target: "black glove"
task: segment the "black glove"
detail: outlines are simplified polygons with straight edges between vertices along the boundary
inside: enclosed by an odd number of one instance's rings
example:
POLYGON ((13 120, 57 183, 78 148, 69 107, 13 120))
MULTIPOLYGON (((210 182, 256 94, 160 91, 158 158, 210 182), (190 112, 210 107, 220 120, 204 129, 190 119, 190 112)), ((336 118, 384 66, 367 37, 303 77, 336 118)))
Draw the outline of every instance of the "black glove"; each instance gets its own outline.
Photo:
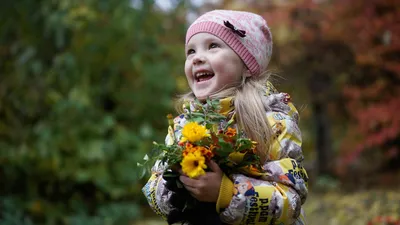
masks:
POLYGON ((170 170, 168 170, 163 173, 163 178, 166 182, 165 186, 171 192, 170 203, 173 207, 173 208, 167 216, 167 221, 170 225, 175 223, 187 221, 184 211, 188 204, 188 201, 193 199, 189 192, 185 189, 183 185, 179 179, 180 173, 170 170))
POLYGON ((163 178, 166 182, 166 188, 172 192, 170 199, 170 204, 175 208, 167 215, 167 221, 169 225, 176 223, 183 223, 187 222, 191 225, 222 225, 222 222, 220 221, 218 213, 216 211, 216 203, 201 202, 196 199, 185 189, 183 185, 179 179, 180 174, 176 172, 172 171, 167 171, 163 173, 163 178))

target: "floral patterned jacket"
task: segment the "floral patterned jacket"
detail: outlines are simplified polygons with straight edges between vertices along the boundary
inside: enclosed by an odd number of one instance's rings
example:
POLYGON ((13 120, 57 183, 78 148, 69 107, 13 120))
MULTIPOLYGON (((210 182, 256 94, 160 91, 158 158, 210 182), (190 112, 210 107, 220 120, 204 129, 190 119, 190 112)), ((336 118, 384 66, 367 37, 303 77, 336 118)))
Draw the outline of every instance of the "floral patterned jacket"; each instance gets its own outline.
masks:
MULTIPOLYGON (((289 95, 284 93, 278 93, 271 83, 266 84, 265 95, 263 101, 265 107, 268 120, 277 138, 273 143, 269 158, 269 160, 262 166, 267 175, 257 179, 245 176, 241 174, 234 174, 229 177, 224 176, 221 184, 220 193, 217 203, 217 210, 223 223, 230 224, 252 224, 256 225, 267 224, 290 224, 301 225, 306 224, 302 207, 307 197, 308 179, 307 174, 302 165, 304 159, 301 147, 302 140, 300 131, 298 127, 298 121, 299 117, 296 109, 290 101, 289 95)), ((146 185, 142 189, 152 209, 159 215, 165 219, 168 214, 172 209, 169 200, 171 193, 165 186, 165 181, 161 178, 165 167, 157 162, 152 169, 153 173, 146 185)), ((182 115, 174 119, 175 127, 182 126, 187 122, 182 115)), ((178 139, 181 135, 179 129, 171 129, 166 139, 167 144, 169 142, 173 132, 178 139)), ((220 105, 224 108, 224 103, 220 105)))

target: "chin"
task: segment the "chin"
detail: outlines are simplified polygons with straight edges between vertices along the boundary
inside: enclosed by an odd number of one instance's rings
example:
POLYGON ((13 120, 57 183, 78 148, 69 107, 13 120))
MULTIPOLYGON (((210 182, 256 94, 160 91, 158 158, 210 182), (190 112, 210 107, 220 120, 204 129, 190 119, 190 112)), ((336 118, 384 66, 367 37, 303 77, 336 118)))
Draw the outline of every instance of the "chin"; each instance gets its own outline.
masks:
POLYGON ((197 99, 201 101, 205 101, 209 96, 210 95, 204 94, 198 94, 194 93, 197 99))

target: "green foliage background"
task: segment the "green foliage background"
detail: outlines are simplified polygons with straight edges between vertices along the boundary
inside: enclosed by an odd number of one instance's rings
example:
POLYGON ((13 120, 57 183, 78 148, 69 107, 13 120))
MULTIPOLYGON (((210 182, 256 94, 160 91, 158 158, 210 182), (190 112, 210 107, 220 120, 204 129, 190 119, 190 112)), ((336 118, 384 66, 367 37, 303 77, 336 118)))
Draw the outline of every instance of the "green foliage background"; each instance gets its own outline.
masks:
POLYGON ((178 16, 183 7, 179 5, 171 14, 155 11, 152 1, 143 1, 142 8, 133 8, 128 0, 68 0, 52 1, 10 0, 1 2, 0 11, 0 168, 0 224, 8 225, 19 224, 127 224, 140 218, 142 214, 139 204, 143 199, 140 189, 142 185, 136 164, 151 147, 152 140, 163 140, 167 120, 164 116, 171 111, 171 97, 175 95, 177 77, 182 72, 184 24, 178 16))
MULTIPOLYGON (((174 5, 171 11, 159 11, 152 0, 2 0, 0 4, 0 225, 60 224, 64 225, 147 224, 146 211, 149 207, 141 192, 144 182, 136 165, 151 148, 153 141, 163 142, 167 123, 166 114, 174 112, 171 99, 187 87, 183 71, 185 23, 190 1, 170 0, 174 5)), ((392 18, 384 33, 398 37, 395 27, 396 4, 384 0, 388 6, 378 8, 378 0, 365 4, 351 3, 328 1, 326 11, 334 14, 330 29, 319 36, 320 31, 312 26, 322 21, 318 16, 318 7, 310 5, 310 1, 294 1, 289 4, 279 1, 245 1, 223 0, 221 8, 255 11, 265 16, 274 33, 274 52, 271 66, 282 69, 284 79, 276 79, 278 89, 290 93, 301 114, 302 122, 303 149, 310 177, 310 194, 304 207, 310 224, 366 223, 381 224, 390 219, 398 221, 399 191, 386 191, 383 187, 398 187, 399 167, 399 155, 387 150, 389 162, 379 171, 377 165, 383 160, 375 155, 380 151, 371 151, 371 158, 359 158, 346 168, 342 162, 345 156, 340 154, 340 146, 346 146, 343 137, 348 136, 355 144, 369 141, 368 136, 357 140, 358 125, 352 123, 363 115, 354 113, 345 103, 346 95, 342 93, 349 80, 357 83, 352 93, 360 96, 354 99, 355 104, 369 94, 362 89, 369 75, 365 70, 354 71, 362 65, 356 59, 360 56, 392 56, 391 62, 397 63, 398 50, 394 41, 388 47, 386 42, 376 45, 376 40, 384 39, 379 30, 367 34, 372 41, 362 49, 349 47, 359 44, 358 32, 342 32, 350 29, 353 20, 358 21, 366 18, 356 6, 366 6, 366 12, 383 11, 370 20, 377 26, 392 18), (324 131, 331 131, 330 148, 317 148, 315 110, 311 107, 317 99, 327 108, 324 114, 333 126, 326 126, 324 131), (344 170, 343 175, 336 177, 318 177, 316 153, 322 150, 331 154, 327 162, 331 170, 344 170), (314 80, 329 83, 318 96, 310 90, 310 83, 314 80), (344 6, 349 12, 350 17, 343 17, 339 13, 344 6), (312 40, 316 37, 322 37, 320 47, 312 40), (371 186, 383 191, 363 191, 371 186), (345 193, 345 187, 353 188, 353 192, 345 193), (332 80, 319 80, 321 74, 332 80), (385 51, 378 50, 385 45, 385 51)), ((393 121, 393 140, 381 132, 379 149, 388 150, 398 142, 398 126, 393 121)), ((382 73, 371 74, 379 79, 371 79, 369 86, 379 84, 382 73)), ((388 82, 385 91, 396 90, 396 82, 388 82)), ((382 116, 378 113, 376 117, 362 116, 375 123, 382 116)), ((381 71, 386 71, 386 64, 372 64, 381 71)), ((377 91, 376 100, 388 101, 377 91)), ((210 7, 206 4, 193 11, 203 11, 210 7)), ((155 224, 161 221, 151 211, 148 216, 156 218, 155 224)), ((389 118, 397 121, 393 110, 389 118)))

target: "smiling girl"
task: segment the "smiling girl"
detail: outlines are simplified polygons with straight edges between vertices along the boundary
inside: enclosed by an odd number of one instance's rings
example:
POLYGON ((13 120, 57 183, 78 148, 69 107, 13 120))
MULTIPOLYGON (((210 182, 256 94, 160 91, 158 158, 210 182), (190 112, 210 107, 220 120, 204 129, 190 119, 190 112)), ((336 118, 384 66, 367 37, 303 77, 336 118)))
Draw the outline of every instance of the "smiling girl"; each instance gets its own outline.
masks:
MULTIPOLYGON (((220 124, 226 124, 228 120, 235 119, 234 127, 247 137, 257 142, 256 150, 263 163, 263 170, 268 175, 259 177, 248 177, 242 174, 224 174, 215 162, 209 160, 208 167, 212 170, 196 178, 190 178, 183 173, 179 179, 192 196, 200 201, 214 204, 215 210, 207 215, 201 215, 197 218, 211 216, 215 212, 221 224, 305 224, 302 207, 307 195, 307 174, 302 166, 303 160, 301 145, 301 134, 298 128, 298 112, 291 102, 288 94, 278 92, 268 80, 269 76, 267 69, 272 53, 272 36, 266 22, 261 16, 248 12, 221 10, 213 10, 199 17, 189 28, 186 34, 185 51, 186 51, 185 74, 191 91, 179 99, 178 105, 191 102, 197 99, 206 104, 206 99, 217 99, 220 103, 220 113, 227 116, 220 124), (251 187, 251 191, 239 191, 243 187, 251 187)), ((164 218, 168 218, 171 213, 184 210, 175 206, 170 200, 176 193, 166 187, 166 181, 161 178, 166 167, 157 162, 152 170, 153 174, 143 190, 153 210, 164 218)), ((187 122, 183 116, 178 116, 174 121, 173 133, 167 136, 167 142, 173 138, 179 140, 183 134, 181 128, 187 122)), ((202 224, 201 221, 183 220, 187 224, 202 224)))

